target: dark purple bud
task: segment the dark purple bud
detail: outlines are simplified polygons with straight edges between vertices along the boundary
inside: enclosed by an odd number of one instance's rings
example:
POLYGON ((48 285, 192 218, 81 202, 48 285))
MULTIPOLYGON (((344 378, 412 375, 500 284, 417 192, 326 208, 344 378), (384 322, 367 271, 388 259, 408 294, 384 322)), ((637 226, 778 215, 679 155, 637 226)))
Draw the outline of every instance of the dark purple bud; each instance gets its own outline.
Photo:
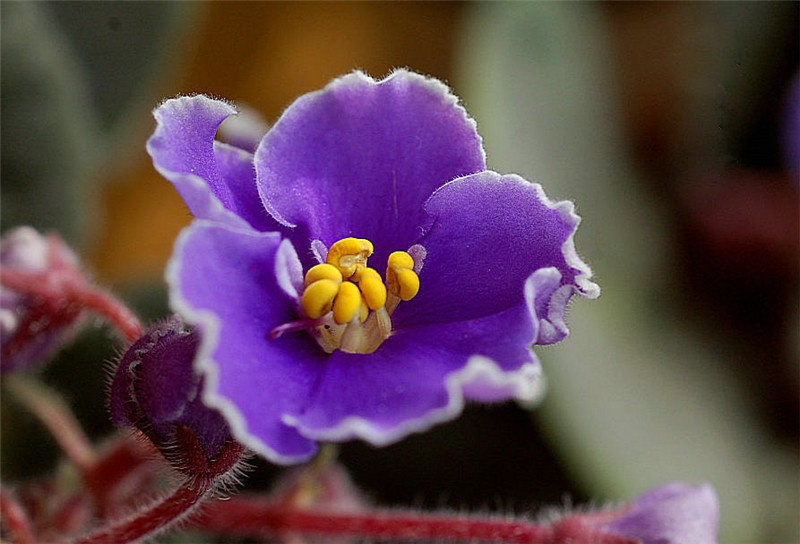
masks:
POLYGON ((60 296, 61 286, 70 281, 83 281, 78 260, 74 253, 55 235, 43 236, 31 227, 18 227, 8 232, 0 242, 0 324, 0 369, 3 373, 21 370, 45 361, 54 355, 56 351, 71 339, 84 314, 83 307, 67 297, 60 296))
POLYGON ((194 371, 193 363, 199 343, 199 334, 183 323, 179 316, 174 316, 150 330, 135 342, 122 357, 114 373, 110 394, 110 409, 113 422, 119 427, 132 426, 148 437, 174 467, 191 476, 225 473, 238 460, 243 448, 232 439, 228 426, 220 413, 204 405, 201 398, 203 379, 194 371))

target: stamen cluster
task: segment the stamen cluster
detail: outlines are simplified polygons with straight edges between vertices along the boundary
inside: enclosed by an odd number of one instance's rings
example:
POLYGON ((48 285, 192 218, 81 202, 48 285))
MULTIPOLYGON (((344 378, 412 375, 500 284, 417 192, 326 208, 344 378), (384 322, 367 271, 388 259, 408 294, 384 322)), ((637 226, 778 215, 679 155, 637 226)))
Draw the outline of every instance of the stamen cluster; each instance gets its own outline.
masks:
POLYGON ((390 316, 401 300, 408 301, 415 297, 419 290, 419 278, 414 269, 415 263, 410 254, 404 251, 395 251, 387 258, 386 283, 376 270, 367 266, 367 261, 374 251, 373 245, 369 240, 350 237, 335 242, 328 251, 326 262, 310 268, 305 275, 304 284, 305 288, 301 298, 301 309, 307 317, 320 323, 313 334, 325 351, 331 352, 336 349, 357 353, 371 353, 390 335, 392 326, 390 316))

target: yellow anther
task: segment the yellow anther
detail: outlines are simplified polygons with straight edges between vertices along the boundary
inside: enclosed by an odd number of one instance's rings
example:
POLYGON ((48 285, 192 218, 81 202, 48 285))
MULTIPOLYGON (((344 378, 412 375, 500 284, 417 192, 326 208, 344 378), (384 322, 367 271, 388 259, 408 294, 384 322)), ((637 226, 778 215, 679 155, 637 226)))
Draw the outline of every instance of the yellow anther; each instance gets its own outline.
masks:
POLYGON ((418 276, 413 270, 414 264, 413 258, 407 253, 402 251, 396 251, 389 255, 388 259, 386 275, 389 292, 405 301, 410 300, 416 296, 419 290, 420 284, 418 276))
POLYGON ((334 321, 338 324, 343 324, 352 321, 356 316, 360 314, 360 308, 362 304, 362 299, 361 294, 357 286, 351 282, 345 281, 339 287, 333 306, 333 315, 334 321))
POLYGON ((368 318, 369 314, 369 308, 364 300, 362 294, 362 299, 360 304, 359 313, 359 322, 363 323, 368 318))
POLYGON ((419 276, 411 269, 401 269, 396 274, 395 278, 397 285, 397 292, 392 292, 402 300, 406 301, 410 300, 416 296, 419 290, 420 284, 419 276))
POLYGON ((372 310, 377 310, 385 305, 387 297, 387 291, 382 279, 378 272, 371 268, 364 268, 359 275, 358 284, 367 306, 372 310))
POLYGON ((316 319, 328 313, 331 309, 334 300, 340 287, 335 281, 328 279, 321 279, 307 286, 304 291, 301 300, 301 306, 304 313, 312 319, 316 319))
MULTIPOLYGON (((300 298, 300 304, 304 318, 280 325, 269 332, 269 339, 275 339, 288 332, 306 329, 328 355, 340 349, 343 353, 366 354, 375 352, 392 333, 392 315, 400 303, 414 298, 418 293, 421 281, 414 269, 416 264, 420 269, 422 262, 416 263, 410 253, 395 250, 388 258, 385 278, 376 270, 367 266, 368 259, 373 253, 373 245, 369 240, 350 237, 339 240, 330 247, 325 263, 314 266, 307 271, 304 277, 305 288, 300 298)), ((420 252, 420 258, 424 260, 424 252, 420 252)))
POLYGON ((322 263, 314 266, 308 270, 305 276, 304 285, 307 287, 318 280, 325 279, 334 281, 337 285, 341 283, 343 278, 341 272, 333 265, 322 263))
POLYGON ((366 265, 368 257, 373 253, 373 245, 369 240, 350 237, 335 242, 329 249, 326 260, 327 264, 335 266, 342 274, 345 279, 355 275, 356 279, 366 265))
POLYGON ((410 254, 404 251, 395 251, 389 255, 387 265, 390 268, 401 269, 405 268, 409 269, 413 269, 415 264, 413 259, 410 254))

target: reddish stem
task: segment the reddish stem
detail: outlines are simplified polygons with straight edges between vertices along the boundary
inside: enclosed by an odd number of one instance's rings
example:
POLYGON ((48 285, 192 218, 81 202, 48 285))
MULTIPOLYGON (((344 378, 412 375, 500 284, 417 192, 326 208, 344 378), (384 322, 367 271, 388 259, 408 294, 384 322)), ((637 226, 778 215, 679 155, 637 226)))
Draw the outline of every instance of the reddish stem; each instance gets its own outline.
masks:
POLYGON ((128 438, 121 438, 98 455, 79 423, 61 397, 41 383, 19 374, 5 378, 7 385, 28 410, 37 417, 44 427, 48 430, 64 453, 80 473, 93 499, 98 515, 102 518, 113 513, 119 502, 127 497, 132 491, 125 487, 134 484, 127 479, 138 476, 142 481, 150 475, 150 471, 142 466, 155 456, 155 451, 147 450, 145 444, 128 438))
POLYGON ((183 518, 191 512, 213 488, 214 478, 188 479, 172 494, 158 501, 148 508, 130 518, 121 521, 111 526, 103 528, 85 537, 76 540, 73 544, 124 544, 153 536, 183 518))
POLYGON ((141 336, 144 330, 137 317, 119 300, 110 294, 89 284, 80 277, 67 275, 54 279, 48 271, 35 273, 10 269, 3 270, 0 280, 4 286, 17 292, 39 297, 45 300, 60 300, 65 307, 74 307, 90 310, 102 317, 117 330, 128 343, 132 342, 141 336))
POLYGON ((22 507, 16 499, 4 490, 0 489, 0 516, 4 522, 12 538, 12 541, 18 544, 33 544, 37 541, 34 536, 30 521, 27 515, 22 507))
POLYGON ((147 446, 151 443, 141 440, 137 440, 132 437, 124 436, 117 439, 101 452, 92 470, 84 474, 86 486, 92 492, 98 516, 103 519, 115 516, 125 503, 149 484, 156 476, 156 468, 155 463, 158 455, 155 449, 147 446))
POLYGON ((202 529, 231 536, 254 537, 287 533, 294 533, 330 536, 349 536, 373 539, 407 540, 478 541, 501 543, 517 543, 542 544, 551 542, 553 529, 526 521, 467 517, 448 515, 382 512, 355 512, 351 513, 296 509, 264 499, 234 497, 226 501, 216 503, 206 511, 200 523, 202 529))
POLYGON ((40 421, 51 434, 66 455, 84 476, 92 471, 96 461, 96 454, 80 425, 62 399, 43 385, 21 375, 16 375, 6 378, 6 382, 17 397, 40 421))
POLYGON ((128 343, 132 343, 144 333, 144 329, 136 316, 118 299, 106 292, 97 288, 84 288, 74 292, 77 303, 103 317, 117 330, 128 343))

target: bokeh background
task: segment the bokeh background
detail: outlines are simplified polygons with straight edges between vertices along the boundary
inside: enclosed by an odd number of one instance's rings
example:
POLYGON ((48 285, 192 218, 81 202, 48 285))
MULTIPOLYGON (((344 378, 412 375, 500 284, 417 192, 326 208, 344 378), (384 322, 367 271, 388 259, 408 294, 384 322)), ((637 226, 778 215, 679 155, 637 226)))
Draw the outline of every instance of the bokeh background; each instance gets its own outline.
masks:
MULTIPOLYGON (((543 184, 550 197, 574 200, 584 221, 575 242, 604 290, 599 301, 574 303, 569 314, 573 335, 562 344, 539 350, 549 385, 543 404, 531 412, 515 405, 471 407, 461 419, 382 450, 357 443, 345 445, 341 457, 359 485, 380 504, 525 513, 551 503, 620 501, 664 480, 710 481, 720 493, 722 542, 799 543, 798 417, 800 393, 798 151, 798 2, 611 3, 137 2, 6 2, 1 2, 2 229, 25 223, 60 233, 80 251, 98 281, 119 293, 148 320, 168 313, 162 274, 176 235, 192 219, 171 185, 157 175, 143 147, 154 126, 150 111, 162 98, 198 92, 227 98, 273 122, 294 98, 358 67, 379 78, 400 65, 447 81, 478 122, 492 170, 517 173, 543 184)), ((42 371, 44 379, 66 394, 92 435, 100 439, 112 432, 103 403, 108 363, 116 356, 108 330, 93 328, 42 371)), ((2 477, 7 482, 54 470, 57 452, 31 417, 2 395, 2 477)), ((247 484, 254 490, 268 485, 278 469, 260 461, 247 484)))

